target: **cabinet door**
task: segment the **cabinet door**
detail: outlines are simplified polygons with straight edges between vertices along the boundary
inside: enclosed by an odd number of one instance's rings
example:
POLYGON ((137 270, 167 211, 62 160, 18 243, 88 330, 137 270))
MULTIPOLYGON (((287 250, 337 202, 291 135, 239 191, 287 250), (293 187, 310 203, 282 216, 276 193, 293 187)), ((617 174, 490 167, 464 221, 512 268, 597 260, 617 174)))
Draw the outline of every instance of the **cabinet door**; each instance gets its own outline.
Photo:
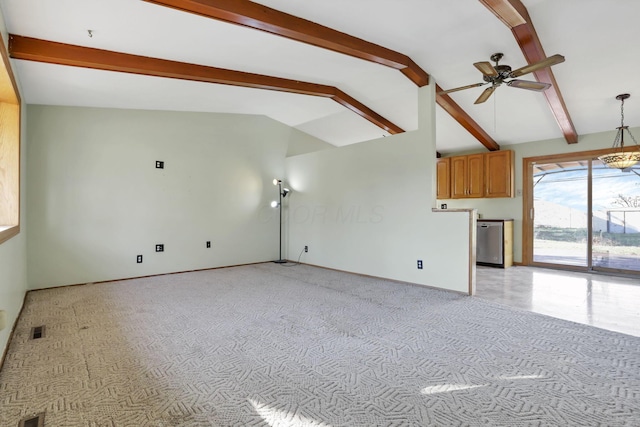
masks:
POLYGON ((451 198, 451 187, 450 164, 450 158, 442 158, 437 160, 437 199, 447 199, 451 198))
POLYGON ((450 157, 451 177, 451 197, 454 199, 467 197, 467 157, 465 156, 450 157))
POLYGON ((513 151, 509 150, 493 151, 485 154, 485 197, 491 198, 504 197, 513 197, 514 178, 513 157, 513 151))
POLYGON ((479 198, 484 197, 484 154, 475 154, 467 156, 467 197, 479 198))

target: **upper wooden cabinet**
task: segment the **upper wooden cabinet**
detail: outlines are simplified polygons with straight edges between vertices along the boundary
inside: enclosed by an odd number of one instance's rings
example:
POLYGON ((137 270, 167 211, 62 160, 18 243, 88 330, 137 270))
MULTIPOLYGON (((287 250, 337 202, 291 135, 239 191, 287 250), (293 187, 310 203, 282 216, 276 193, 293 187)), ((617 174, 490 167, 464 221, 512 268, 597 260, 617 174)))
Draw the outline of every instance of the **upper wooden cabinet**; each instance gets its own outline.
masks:
POLYGON ((483 154, 476 154, 472 155, 451 157, 451 198, 472 198, 483 197, 484 191, 484 161, 483 154))
POLYGON ((514 190, 514 179, 513 156, 513 151, 509 150, 501 150, 484 154, 485 160, 485 197, 489 198, 506 197, 512 197, 514 190))
POLYGON ((468 190, 467 197, 478 198, 483 197, 484 191, 484 173, 485 167, 483 154, 467 155, 468 190))
POLYGON ((451 198, 451 190, 450 167, 450 158, 438 158, 437 161, 437 199, 447 199, 451 198))
POLYGON ((513 150, 502 150, 493 152, 438 159, 438 168, 437 172, 438 182, 438 199, 454 198, 481 198, 512 197, 514 181, 513 176, 513 150), (440 181, 447 180, 446 168, 449 172, 448 176, 450 196, 446 197, 447 184, 440 181), (447 159, 450 163, 445 166, 447 159))

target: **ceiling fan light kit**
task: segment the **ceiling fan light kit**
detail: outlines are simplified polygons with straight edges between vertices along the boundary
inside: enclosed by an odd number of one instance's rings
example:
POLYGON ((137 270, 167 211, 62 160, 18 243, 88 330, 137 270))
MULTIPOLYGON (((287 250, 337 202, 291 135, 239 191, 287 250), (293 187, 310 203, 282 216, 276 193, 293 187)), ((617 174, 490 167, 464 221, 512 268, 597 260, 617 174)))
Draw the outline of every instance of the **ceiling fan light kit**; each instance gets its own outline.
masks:
POLYGON ((621 94, 615 97, 616 99, 621 101, 621 125, 617 127, 617 131, 613 145, 613 152, 608 154, 604 155, 598 157, 604 164, 611 168, 620 169, 626 169, 631 167, 640 161, 640 147, 628 128, 629 127, 624 125, 624 101, 630 97, 630 94, 621 94), (624 151, 624 132, 626 131, 632 140, 639 149, 635 151, 624 151))
POLYGON ((505 56, 501 53, 496 53, 490 56, 491 61, 495 61, 495 66, 488 62, 478 62, 473 64, 483 75, 484 83, 478 83, 464 86, 440 92, 440 94, 444 94, 481 86, 491 83, 491 87, 485 89, 477 99, 474 104, 479 104, 485 102, 493 93, 496 89, 504 83, 508 86, 512 87, 540 92, 548 89, 552 84, 534 81, 520 80, 515 78, 565 61, 565 57, 557 54, 532 64, 513 70, 511 66, 507 65, 500 65, 499 61, 505 56))

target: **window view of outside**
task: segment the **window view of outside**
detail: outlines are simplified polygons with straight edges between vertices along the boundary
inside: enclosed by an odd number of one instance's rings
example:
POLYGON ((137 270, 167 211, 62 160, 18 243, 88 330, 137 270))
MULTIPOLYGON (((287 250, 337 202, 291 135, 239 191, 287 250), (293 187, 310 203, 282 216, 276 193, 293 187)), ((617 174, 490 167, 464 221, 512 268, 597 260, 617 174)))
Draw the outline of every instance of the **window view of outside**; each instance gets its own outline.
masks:
POLYGON ((592 244, 591 266, 606 268, 640 271, 640 165, 623 171, 606 167, 599 160, 594 160, 592 166, 592 217, 588 211, 588 160, 534 165, 534 261, 570 265, 589 266, 588 253, 588 243, 592 244), (592 236, 588 235, 587 222, 592 219, 592 236))

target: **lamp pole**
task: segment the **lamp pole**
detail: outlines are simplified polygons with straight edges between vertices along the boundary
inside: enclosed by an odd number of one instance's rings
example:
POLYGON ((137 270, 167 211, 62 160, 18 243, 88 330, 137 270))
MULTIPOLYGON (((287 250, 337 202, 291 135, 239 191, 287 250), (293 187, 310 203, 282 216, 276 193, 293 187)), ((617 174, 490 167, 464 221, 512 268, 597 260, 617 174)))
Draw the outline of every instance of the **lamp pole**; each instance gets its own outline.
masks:
POLYGON ((281 183, 282 182, 278 181, 279 203, 279 258, 277 262, 278 263, 282 263, 287 262, 282 260, 282 192, 281 183))
POLYGON ((283 264, 288 261, 282 259, 282 203, 283 197, 290 191, 285 188, 283 192, 282 186, 282 182, 278 179, 274 179, 273 183, 278 186, 278 191, 279 197, 278 202, 272 202, 272 207, 278 207, 279 211, 279 256, 278 260, 274 261, 276 263, 283 264))

